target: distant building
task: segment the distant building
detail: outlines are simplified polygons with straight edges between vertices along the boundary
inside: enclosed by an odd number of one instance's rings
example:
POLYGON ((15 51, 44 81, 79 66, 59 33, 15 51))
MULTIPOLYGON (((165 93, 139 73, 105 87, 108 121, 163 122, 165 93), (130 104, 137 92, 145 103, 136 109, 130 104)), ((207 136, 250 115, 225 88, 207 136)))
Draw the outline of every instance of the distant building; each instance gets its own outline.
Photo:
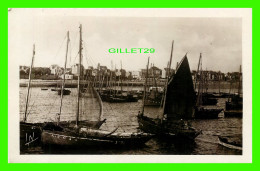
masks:
POLYGON ((51 65, 49 69, 51 70, 51 74, 54 75, 59 75, 63 74, 63 68, 59 67, 58 65, 54 64, 55 65, 51 65))
POLYGON ((141 79, 140 72, 141 71, 131 71, 132 78, 135 79, 139 79, 137 80, 141 79))
MULTIPOLYGON (((73 80, 73 75, 71 74, 65 74, 65 81, 66 80, 73 80)), ((62 79, 63 79, 64 75, 64 74, 63 74, 58 77, 62 79)))
MULTIPOLYGON (((157 67, 153 66, 152 67, 151 66, 149 70, 148 68, 148 78, 154 77, 157 78, 162 78, 162 70, 157 67)), ((141 78, 145 78, 146 77, 147 69, 141 69, 141 78)))
POLYGON ((162 77, 160 78, 166 78, 168 73, 169 73, 170 70, 170 75, 175 73, 175 70, 174 69, 164 68, 162 71, 162 77))
MULTIPOLYGON (((80 72, 79 71, 79 64, 75 64, 74 65, 73 64, 71 68, 71 72, 74 76, 78 76, 80 72)), ((85 74, 84 73, 84 67, 81 63, 81 75, 85 74)))
POLYGON ((21 66, 19 67, 20 71, 24 71, 27 75, 29 73, 29 69, 31 69, 27 66, 21 66))

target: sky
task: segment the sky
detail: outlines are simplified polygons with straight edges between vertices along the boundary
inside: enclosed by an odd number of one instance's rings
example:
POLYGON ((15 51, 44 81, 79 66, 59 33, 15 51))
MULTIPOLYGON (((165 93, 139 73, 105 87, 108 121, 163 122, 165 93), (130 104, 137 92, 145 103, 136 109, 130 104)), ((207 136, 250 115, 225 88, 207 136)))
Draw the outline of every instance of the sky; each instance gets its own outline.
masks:
POLYGON ((120 61, 122 61, 122 67, 129 71, 134 71, 142 69, 146 67, 148 56, 150 56, 150 62, 162 69, 166 67, 170 58, 171 46, 172 40, 174 43, 172 68, 176 68, 176 64, 187 53, 188 59, 192 70, 196 70, 198 63, 200 53, 202 53, 202 63, 203 69, 226 72, 232 72, 239 71, 239 67, 242 63, 242 18, 190 17, 147 17, 87 16, 74 14, 66 15, 57 15, 53 14, 49 11, 47 16, 44 10, 38 9, 37 12, 23 9, 13 9, 8 16, 8 41, 8 55, 13 57, 19 61, 19 65, 24 65, 29 66, 31 61, 33 44, 35 43, 36 48, 35 61, 34 66, 39 67, 48 67, 53 64, 64 66, 67 36, 69 30, 70 40, 68 58, 68 66, 72 65, 78 62, 79 41, 79 25, 82 24, 83 54, 83 63, 85 67, 92 66, 96 67, 98 63, 107 67, 120 68, 120 61), (150 54, 144 53, 124 54, 107 52, 109 48, 120 48, 124 49, 139 48, 154 48, 156 52, 150 54))

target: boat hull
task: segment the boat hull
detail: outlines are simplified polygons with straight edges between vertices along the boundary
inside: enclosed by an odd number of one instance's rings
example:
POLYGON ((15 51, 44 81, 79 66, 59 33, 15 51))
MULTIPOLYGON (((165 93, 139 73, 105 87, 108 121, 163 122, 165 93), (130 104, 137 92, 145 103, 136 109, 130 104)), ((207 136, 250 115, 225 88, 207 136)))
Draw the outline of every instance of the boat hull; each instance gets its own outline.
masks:
MULTIPOLYGON (((63 90, 63 95, 70 95, 71 91, 66 89, 63 90)), ((61 95, 61 90, 59 89, 58 91, 57 89, 58 95, 61 95)))
POLYGON ((201 132, 202 131, 197 131, 194 129, 190 127, 188 127, 184 128, 183 126, 178 123, 175 124, 174 127, 168 125, 170 125, 168 122, 162 121, 159 119, 152 119, 145 116, 140 115, 138 116, 139 128, 143 131, 149 133, 155 134, 158 138, 163 139, 167 141, 184 142, 194 141, 194 140, 201 132))
POLYGON ((77 134, 78 133, 68 132, 54 131, 44 130, 41 136, 41 140, 44 145, 68 146, 76 148, 79 147, 85 147, 94 146, 98 147, 109 146, 114 146, 114 145, 118 146, 123 145, 123 146, 128 145, 134 145, 134 146, 138 145, 142 145, 152 138, 152 135, 140 136, 122 136, 114 134, 110 135, 104 134, 98 135, 96 134, 91 136, 85 133, 77 134))
POLYGON ((224 109, 209 109, 199 108, 201 109, 196 109, 195 112, 195 118, 198 119, 218 119, 218 117, 219 113, 224 109))
POLYGON ((233 117, 242 118, 243 116, 243 111, 241 110, 228 110, 224 112, 224 116, 227 117, 233 117))

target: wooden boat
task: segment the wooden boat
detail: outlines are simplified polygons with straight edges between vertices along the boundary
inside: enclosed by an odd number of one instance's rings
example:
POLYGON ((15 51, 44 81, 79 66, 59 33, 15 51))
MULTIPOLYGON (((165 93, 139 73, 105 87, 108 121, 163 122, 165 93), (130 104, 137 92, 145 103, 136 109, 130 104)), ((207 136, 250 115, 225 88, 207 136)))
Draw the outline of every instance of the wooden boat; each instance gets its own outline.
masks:
POLYGON ((158 89, 160 88, 161 90, 161 87, 150 87, 149 93, 146 98, 144 102, 144 105, 147 106, 151 106, 160 107, 162 102, 163 92, 164 91, 159 91, 158 89))
MULTIPOLYGON (((120 85, 121 89, 122 90, 115 90, 111 88, 111 87, 105 90, 100 90, 99 88, 99 93, 100 95, 102 100, 106 102, 113 103, 120 103, 133 102, 137 102, 139 98, 137 98, 139 97, 131 92, 125 91, 124 92, 122 86, 123 84, 122 79, 120 74, 121 87, 120 85)), ((112 82, 112 74, 110 77, 110 82, 112 82)), ((107 86, 111 84, 112 83, 106 83, 107 86)), ((121 63, 121 71, 122 69, 122 61, 121 63)), ((118 84, 119 86, 119 83, 118 84)))
MULTIPOLYGON (((152 134, 142 133, 133 133, 125 134, 115 133, 116 129, 110 132, 108 131, 104 131, 97 129, 90 128, 85 125, 79 125, 79 107, 80 87, 80 83, 81 75, 79 72, 78 81, 78 87, 77 92, 78 90, 77 103, 77 110, 76 114, 75 125, 67 127, 63 127, 58 120, 57 124, 53 123, 48 126, 43 128, 41 140, 44 145, 52 145, 65 146, 69 146, 73 148, 91 146, 117 145, 142 144, 152 138, 152 134)), ((82 45, 82 37, 81 30, 82 28, 80 24, 80 33, 79 64, 79 71, 81 71, 82 45)), ((61 97, 61 105, 62 103, 62 95, 61 97)), ((65 69, 66 67, 66 61, 65 63, 65 69)), ((91 90, 95 90, 94 88, 91 90)), ((64 86, 61 87, 64 88, 64 86)))
POLYGON ((217 119, 219 117, 219 113, 224 110, 222 109, 206 109, 203 107, 200 108, 200 107, 196 108, 195 109, 195 118, 198 119, 217 119))
MULTIPOLYGON (((192 128, 188 120, 192 118, 194 108, 195 96, 191 74, 187 57, 187 55, 185 55, 180 63, 177 68, 176 73, 173 77, 173 74, 171 77, 167 76, 167 81, 165 91, 165 95, 162 112, 164 116, 160 118, 156 119, 150 118, 144 115, 144 104, 142 110, 138 115, 139 128, 145 132, 156 134, 159 137, 164 138, 168 141, 172 140, 176 142, 178 141, 182 143, 193 141, 201 132, 192 128)), ((170 68, 172 59, 172 51, 171 52, 171 56, 168 68, 170 68)), ((143 101, 145 100, 146 94, 144 90, 144 96, 143 101)), ((147 71, 149 64, 149 59, 148 57, 147 71)), ((145 86, 146 88, 147 80, 146 78, 145 86)), ((173 43, 172 45, 172 49, 173 51, 173 43)))
MULTIPOLYGON (((67 89, 63 89, 63 95, 70 95, 71 91, 67 89)), ((58 94, 59 95, 61 95, 61 89, 57 90, 58 94)))
POLYGON ((224 116, 227 117, 233 117, 242 118, 243 116, 243 111, 241 110, 228 110, 224 112, 224 116))
POLYGON ((232 140, 230 137, 218 136, 219 142, 219 144, 228 148, 239 150, 242 150, 242 141, 238 140, 240 141, 236 140, 232 140))
POLYGON ((150 69, 152 69, 152 78, 153 80, 152 85, 149 89, 149 93, 148 91, 147 96, 144 102, 144 105, 147 106, 160 107, 162 104, 163 91, 162 88, 157 86, 157 82, 154 75, 154 66, 150 69))
POLYGON ((27 121, 28 113, 29 99, 31 80, 31 75, 34 61, 35 53, 35 45, 33 45, 33 52, 31 64, 29 74, 28 88, 27 89, 26 103, 23 121, 20 121, 20 149, 21 151, 25 150, 29 147, 37 145, 40 143, 41 135, 41 128, 42 124, 38 123, 28 123, 27 121))
MULTIPOLYGON (((226 101, 225 106, 224 116, 227 117, 237 117, 242 118, 243 116, 243 97, 242 97, 240 92, 241 84, 241 65, 240 68, 240 73, 239 80, 238 93, 233 95, 230 95, 228 101, 226 101)), ((231 90, 231 84, 230 86, 230 92, 231 90)))
POLYGON ((79 130, 77 131, 51 131, 47 130, 43 131, 42 137, 44 137, 44 143, 47 142, 52 145, 58 145, 75 147, 94 146, 109 146, 114 145, 118 146, 125 145, 132 145, 136 146, 138 145, 142 145, 152 138, 153 134, 141 133, 114 133, 114 131, 111 132, 107 131, 98 130, 87 128, 79 128, 79 130))
POLYGON ((202 96, 202 99, 203 105, 216 105, 218 101, 216 98, 210 98, 206 96, 202 96))
MULTIPOLYGON (((196 119, 217 119, 219 114, 223 109, 208 109, 201 105, 204 105, 203 101, 204 87, 204 77, 205 77, 202 71, 202 54, 200 54, 200 56, 199 60, 197 73, 196 77, 197 78, 199 73, 198 87, 197 99, 196 102, 195 111, 194 115, 196 119)), ((196 79, 195 86, 196 88, 197 81, 198 80, 196 79)))

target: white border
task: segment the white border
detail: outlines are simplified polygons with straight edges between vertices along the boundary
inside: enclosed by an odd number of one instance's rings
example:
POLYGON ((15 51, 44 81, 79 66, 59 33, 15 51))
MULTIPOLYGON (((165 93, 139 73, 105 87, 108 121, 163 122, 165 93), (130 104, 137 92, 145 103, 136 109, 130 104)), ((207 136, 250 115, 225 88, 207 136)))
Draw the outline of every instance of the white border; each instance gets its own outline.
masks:
POLYGON ((252 163, 252 9, 246 8, 241 9, 219 8, 208 8, 204 9, 194 8, 190 9, 182 8, 148 8, 140 8, 132 9, 124 8, 122 9, 118 8, 114 9, 110 8, 92 8, 88 9, 12 9, 15 10, 30 10, 32 15, 50 16, 57 15, 68 16, 66 15, 83 16, 106 16, 135 17, 242 17, 242 45, 243 81, 244 107, 243 116, 243 155, 239 156, 221 155, 142 155, 21 155, 19 153, 19 141, 17 137, 19 137, 19 114, 19 65, 18 61, 10 55, 12 49, 8 49, 9 58, 8 59, 8 158, 10 163, 127 163, 207 163, 252 163))

